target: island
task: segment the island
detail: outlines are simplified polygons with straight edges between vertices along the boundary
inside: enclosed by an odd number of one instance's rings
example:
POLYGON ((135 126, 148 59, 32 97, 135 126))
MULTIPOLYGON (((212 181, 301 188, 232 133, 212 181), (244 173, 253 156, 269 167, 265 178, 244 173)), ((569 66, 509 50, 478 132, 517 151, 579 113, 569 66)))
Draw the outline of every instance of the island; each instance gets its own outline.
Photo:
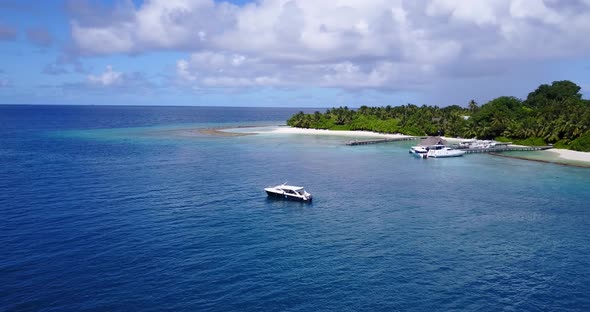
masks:
POLYGON ((541 85, 523 100, 513 96, 500 96, 480 106, 473 99, 464 107, 457 105, 444 107, 410 104, 398 106, 372 107, 362 106, 356 110, 343 107, 329 109, 322 113, 317 111, 312 114, 298 113, 294 115, 287 121, 288 125, 297 128, 337 130, 352 130, 371 131, 381 133, 398 133, 415 136, 436 135, 451 137, 490 139, 522 145, 533 146, 552 145, 556 148, 590 153, 590 100, 582 99, 581 87, 570 81, 565 80, 541 85))

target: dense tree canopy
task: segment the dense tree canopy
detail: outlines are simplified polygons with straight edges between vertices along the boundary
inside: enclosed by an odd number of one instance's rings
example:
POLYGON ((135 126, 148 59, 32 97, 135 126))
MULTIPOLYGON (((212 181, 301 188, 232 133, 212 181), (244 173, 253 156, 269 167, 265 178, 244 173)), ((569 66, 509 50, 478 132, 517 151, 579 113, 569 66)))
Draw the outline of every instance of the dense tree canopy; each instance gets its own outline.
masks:
POLYGON ((473 100, 469 101, 466 108, 456 105, 441 108, 437 106, 418 106, 411 104, 399 106, 373 107, 362 106, 355 111, 345 107, 329 109, 324 113, 305 114, 301 112, 288 119, 288 125, 296 127, 339 130, 367 130, 386 133, 401 133, 411 135, 442 135, 458 137, 507 140, 527 144, 547 144, 552 143, 559 147, 580 150, 590 150, 589 134, 590 128, 590 101, 582 99, 581 88, 571 81, 555 81, 551 85, 543 84, 529 94, 524 101, 514 97, 502 96, 480 106, 473 100))

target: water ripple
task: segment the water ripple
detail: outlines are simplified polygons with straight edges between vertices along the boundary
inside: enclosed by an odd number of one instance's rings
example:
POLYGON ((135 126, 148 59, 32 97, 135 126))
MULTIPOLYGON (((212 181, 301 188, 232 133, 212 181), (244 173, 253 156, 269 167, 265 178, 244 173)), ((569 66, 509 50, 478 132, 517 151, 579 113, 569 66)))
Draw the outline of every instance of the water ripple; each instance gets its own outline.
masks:
MULTIPOLYGON (((0 310, 50 310, 293 311, 410 311, 443 310, 583 311, 590 310, 590 216, 585 194, 590 194, 589 171, 478 155, 438 161, 417 161, 409 156, 403 143, 349 148, 332 138, 252 136, 236 138, 181 140, 160 129, 108 129, 123 126, 143 126, 155 117, 148 113, 134 123, 116 114, 108 114, 110 121, 86 127, 106 130, 80 130, 71 124, 58 135, 40 135, 57 126, 41 123, 42 130, 21 132, 9 124, 1 139, 0 161, 5 165, 0 171, 0 310), (261 188, 286 181, 306 186, 315 195, 313 204, 268 200, 261 188), (157 138, 143 133, 158 130, 157 138)), ((167 115, 162 108, 165 120, 182 117, 167 115)))

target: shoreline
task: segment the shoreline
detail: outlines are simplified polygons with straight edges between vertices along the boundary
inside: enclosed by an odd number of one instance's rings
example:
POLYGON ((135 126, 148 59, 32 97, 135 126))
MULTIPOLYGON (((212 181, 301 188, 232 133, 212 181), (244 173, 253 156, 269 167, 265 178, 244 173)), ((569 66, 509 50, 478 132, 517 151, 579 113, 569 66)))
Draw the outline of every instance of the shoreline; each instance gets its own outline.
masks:
MULTIPOLYGON (((286 126, 238 126, 236 127, 203 129, 199 132, 206 134, 224 136, 239 136, 260 134, 285 135, 295 134, 298 135, 319 135, 364 138, 378 138, 391 139, 413 137, 408 135, 398 134, 389 134, 366 131, 335 130, 317 129, 297 128, 286 126), (230 130, 249 128, 253 131, 243 132, 234 132, 230 130)), ((552 156, 559 160, 581 162, 580 164, 559 162, 551 159, 544 160, 522 156, 500 155, 500 153, 489 153, 495 156, 549 163, 568 166, 572 166, 586 168, 590 168, 590 152, 580 152, 562 149, 551 149, 542 152, 552 156)), ((451 143, 455 143, 464 139, 459 138, 441 137, 451 143)))
MULTIPOLYGON (((509 155, 501 153, 489 153, 489 155, 507 158, 522 160, 529 161, 544 163, 565 166, 583 168, 590 168, 590 162, 586 163, 588 164, 583 164, 559 162, 549 160, 535 159, 521 156, 517 156, 509 155)), ((566 160, 570 160, 568 159, 563 159, 566 160)))
MULTIPOLYGON (((366 131, 335 130, 298 128, 286 126, 266 126, 268 127, 260 126, 261 127, 254 126, 249 128, 253 128, 250 134, 290 134, 313 135, 339 136, 344 137, 371 138, 397 138, 414 137, 409 135, 397 134, 389 134, 366 131), (256 128, 261 129, 263 130, 257 130, 256 128)), ((232 128, 216 129, 223 132, 232 133, 231 130, 236 129, 245 128, 247 127, 230 127, 232 128)), ((240 132, 232 132, 235 133, 242 133, 240 132)))
MULTIPOLYGON (((580 152, 571 150, 551 148, 550 150, 538 151, 542 153, 547 153, 550 157, 555 156, 556 159, 566 161, 573 161, 585 163, 588 163, 588 166, 584 164, 572 164, 572 166, 583 167, 588 168, 586 167, 590 167, 590 152, 580 152)), ((559 161, 549 160, 544 160, 532 158, 528 158, 524 156, 498 155, 501 153, 489 153, 493 155, 505 157, 519 159, 523 159, 542 162, 558 164, 563 165, 571 165, 568 163, 560 163, 559 161)), ((451 143, 457 143, 465 139, 458 138, 446 137, 441 137, 451 143)), ((509 145, 512 146, 523 147, 523 145, 511 144, 509 145)))
POLYGON ((590 152, 582 152, 570 150, 562 149, 553 149, 546 151, 552 153, 557 154, 558 158, 562 159, 575 161, 588 162, 590 163, 590 152))
POLYGON ((239 133, 222 131, 225 129, 218 129, 212 128, 210 129, 200 129, 198 132, 202 134, 214 136, 231 137, 254 135, 254 133, 239 133))
POLYGON ((257 134, 258 133, 248 132, 237 132, 227 131, 225 130, 238 129, 251 128, 255 128, 258 126, 251 126, 243 125, 245 126, 226 127, 206 128, 198 129, 198 132, 202 134, 214 136, 233 137, 253 135, 257 134))

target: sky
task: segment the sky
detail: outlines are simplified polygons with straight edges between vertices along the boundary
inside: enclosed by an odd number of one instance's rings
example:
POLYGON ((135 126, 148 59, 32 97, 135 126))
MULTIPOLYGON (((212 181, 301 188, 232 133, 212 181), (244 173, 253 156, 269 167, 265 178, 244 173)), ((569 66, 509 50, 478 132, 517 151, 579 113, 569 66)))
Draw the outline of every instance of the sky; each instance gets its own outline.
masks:
POLYGON ((0 104, 169 105, 311 107, 403 105, 408 103, 444 106, 455 104, 465 106, 472 99, 482 104, 494 98, 507 95, 523 98, 541 84, 559 80, 570 80, 579 85, 586 99, 590 90, 590 0, 304 0, 215 1, 211 0, 50 0, 44 1, 0 0, 0 104))

